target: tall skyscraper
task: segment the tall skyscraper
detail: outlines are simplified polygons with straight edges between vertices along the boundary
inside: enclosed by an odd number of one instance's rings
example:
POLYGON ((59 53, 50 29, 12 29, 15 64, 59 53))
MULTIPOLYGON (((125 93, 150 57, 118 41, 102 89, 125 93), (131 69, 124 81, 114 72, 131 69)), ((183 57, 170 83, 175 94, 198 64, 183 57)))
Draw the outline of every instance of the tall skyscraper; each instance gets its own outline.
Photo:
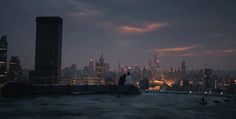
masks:
POLYGON ((158 55, 154 55, 152 60, 149 60, 150 69, 152 77, 151 79, 156 80, 160 80, 161 78, 160 62, 160 61, 157 56, 158 55))
POLYGON ((63 22, 61 17, 37 17, 36 20, 37 23, 36 28, 36 50, 35 63, 35 67, 34 78, 32 79, 34 83, 45 84, 56 84, 61 73, 61 62, 62 42, 62 30, 63 22))
POLYGON ((8 47, 7 36, 2 36, 0 40, 0 84, 2 84, 6 81, 7 67, 7 49, 8 47))
POLYGON ((9 64, 8 79, 11 81, 21 81, 23 77, 22 78, 23 74, 22 69, 21 67, 19 58, 16 56, 12 56, 10 60, 9 59, 9 64))
POLYGON ((89 61, 89 67, 88 65, 89 69, 89 76, 94 76, 95 68, 95 64, 94 59, 90 58, 89 61))
POLYGON ((214 81, 212 75, 212 69, 206 68, 204 70, 204 77, 205 91, 208 91, 213 89, 214 87, 214 81))
POLYGON ((102 81, 103 79, 104 81, 104 63, 103 52, 99 59, 99 62, 96 63, 96 71, 97 77, 100 78, 98 79, 102 81))
POLYGON ((162 80, 161 74, 160 65, 160 61, 157 56, 158 55, 154 55, 153 62, 154 66, 154 70, 155 74, 154 72, 156 79, 160 80, 161 78, 162 80))
POLYGON ((70 67, 70 71, 71 77, 76 77, 77 75, 77 65, 76 64, 72 64, 70 67))
POLYGON ((103 65, 104 65, 104 61, 103 52, 102 50, 102 53, 99 59, 99 63, 103 65))
POLYGON ((186 80, 186 65, 185 61, 182 61, 181 64, 181 78, 182 80, 186 80))

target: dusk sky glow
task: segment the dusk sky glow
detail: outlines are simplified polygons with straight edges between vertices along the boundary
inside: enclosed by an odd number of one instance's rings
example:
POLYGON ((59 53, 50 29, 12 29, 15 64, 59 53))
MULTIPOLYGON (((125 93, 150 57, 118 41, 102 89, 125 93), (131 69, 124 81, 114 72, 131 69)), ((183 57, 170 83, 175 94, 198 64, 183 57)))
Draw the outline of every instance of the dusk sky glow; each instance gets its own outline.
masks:
POLYGON ((8 56, 19 56, 22 64, 23 68, 34 68, 36 24, 35 16, 61 16, 63 19, 63 37, 62 60, 62 67, 70 66, 72 64, 77 64, 80 68, 88 64, 90 58, 98 59, 101 54, 103 48, 105 62, 110 63, 112 69, 116 68, 119 62, 123 64, 137 65, 144 66, 148 65, 148 60, 153 58, 153 55, 156 54, 160 60, 160 65, 162 69, 166 69, 172 67, 178 68, 182 60, 186 60, 187 69, 192 69, 209 68, 227 70, 236 70, 236 11, 236 0, 142 0, 0 0, 0 35, 7 35, 9 44, 8 51, 8 56))

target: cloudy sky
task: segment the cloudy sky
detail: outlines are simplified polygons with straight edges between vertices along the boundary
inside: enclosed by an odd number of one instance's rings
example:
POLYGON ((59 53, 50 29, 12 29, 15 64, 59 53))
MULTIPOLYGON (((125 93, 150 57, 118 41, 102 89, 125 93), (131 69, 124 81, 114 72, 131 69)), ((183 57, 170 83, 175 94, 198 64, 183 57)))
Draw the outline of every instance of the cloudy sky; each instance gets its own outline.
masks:
POLYGON ((9 56, 19 56, 21 60, 23 67, 28 68, 34 68, 35 40, 35 29, 36 27, 35 16, 59 16, 63 17, 63 42, 62 63, 63 67, 68 66, 74 63, 81 67, 87 65, 89 58, 93 58, 97 59, 100 55, 103 49, 106 62, 111 64, 113 68, 117 66, 118 62, 122 64, 139 65, 143 66, 148 65, 148 60, 152 58, 155 53, 160 59, 161 68, 166 69, 172 67, 178 68, 182 60, 186 61, 188 69, 210 68, 217 69, 236 70, 236 4, 235 0, 0 0, 0 35, 7 35, 9 44, 9 56))

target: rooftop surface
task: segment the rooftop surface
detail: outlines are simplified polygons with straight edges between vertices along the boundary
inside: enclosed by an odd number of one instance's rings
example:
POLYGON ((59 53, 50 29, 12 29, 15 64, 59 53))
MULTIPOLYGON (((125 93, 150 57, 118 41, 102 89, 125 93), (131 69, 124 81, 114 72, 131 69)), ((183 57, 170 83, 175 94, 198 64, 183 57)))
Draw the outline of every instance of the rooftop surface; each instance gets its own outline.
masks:
POLYGON ((150 93, 146 93, 144 92, 140 95, 125 95, 118 97, 115 95, 87 95, 65 96, 42 96, 32 97, 18 98, 10 99, 0 98, 0 115, 1 119, 15 118, 22 119, 26 119, 30 118, 39 119, 43 118, 46 119, 79 119, 93 119, 97 118, 102 119, 130 119, 134 118, 145 119, 180 119, 178 118, 187 119, 232 119, 236 117, 236 100, 235 96, 228 97, 224 97, 208 96, 205 98, 208 104, 204 105, 198 104, 201 100, 202 96, 200 95, 190 95, 172 94, 150 93), (220 101, 217 103, 213 101, 220 101))

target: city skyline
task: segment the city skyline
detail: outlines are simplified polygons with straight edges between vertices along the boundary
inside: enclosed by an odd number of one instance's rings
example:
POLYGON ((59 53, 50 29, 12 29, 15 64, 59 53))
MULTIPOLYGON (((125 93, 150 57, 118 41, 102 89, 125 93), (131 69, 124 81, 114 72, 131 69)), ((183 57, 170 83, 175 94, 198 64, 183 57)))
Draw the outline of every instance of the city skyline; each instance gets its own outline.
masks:
POLYGON ((150 0, 141 2, 137 0, 126 1, 122 0, 118 1, 97 1, 91 0, 87 1, 71 0, 58 1, 52 0, 32 1, 28 0, 24 1, 8 0, 2 0, 0 5, 1 9, 0 14, 2 17, 0 21, 0 35, 7 35, 8 39, 8 57, 13 56, 20 56, 22 67, 34 68, 35 40, 35 31, 36 25, 34 21, 35 16, 61 16, 64 20, 62 56, 62 67, 70 66, 72 64, 76 64, 80 67, 87 66, 90 58, 97 59, 103 51, 105 62, 110 63, 112 69, 116 68, 119 62, 125 64, 147 66, 150 59, 156 54, 160 60, 160 67, 166 69, 173 67, 180 67, 180 63, 185 60, 187 70, 191 69, 214 68, 212 69, 236 70, 236 59, 235 22, 236 18, 234 14, 236 10, 234 7, 234 1, 214 1, 214 3, 210 1, 198 1, 194 0, 190 1, 156 1, 150 0))

